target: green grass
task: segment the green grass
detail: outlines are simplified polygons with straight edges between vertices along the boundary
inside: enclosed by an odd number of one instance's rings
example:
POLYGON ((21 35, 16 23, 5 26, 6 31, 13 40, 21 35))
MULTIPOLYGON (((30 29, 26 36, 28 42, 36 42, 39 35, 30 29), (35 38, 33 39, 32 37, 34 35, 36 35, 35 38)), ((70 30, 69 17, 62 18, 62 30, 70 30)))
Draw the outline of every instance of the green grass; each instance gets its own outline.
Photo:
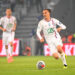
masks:
POLYGON ((68 68, 67 69, 63 69, 63 66, 61 60, 56 60, 52 57, 38 56, 33 56, 29 57, 25 56, 20 56, 18 57, 14 57, 14 62, 9 64, 7 62, 5 57, 0 57, 0 75, 75 75, 75 56, 68 56, 67 58, 68 68), (38 62, 39 60, 43 60, 44 61, 46 65, 45 69, 41 70, 38 70, 36 67, 37 60, 38 62))

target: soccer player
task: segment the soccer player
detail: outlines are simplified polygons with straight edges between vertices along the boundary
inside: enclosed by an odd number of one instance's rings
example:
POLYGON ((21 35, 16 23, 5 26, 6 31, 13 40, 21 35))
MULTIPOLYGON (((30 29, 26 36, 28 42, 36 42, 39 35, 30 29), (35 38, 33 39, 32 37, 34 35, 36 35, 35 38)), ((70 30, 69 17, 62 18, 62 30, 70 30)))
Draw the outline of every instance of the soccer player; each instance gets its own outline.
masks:
POLYGON ((42 13, 43 13, 43 17, 44 17, 39 23, 37 29, 37 35, 40 39, 40 42, 44 42, 44 38, 40 35, 40 32, 43 31, 45 39, 48 44, 49 49, 50 48, 52 55, 55 59, 57 59, 61 58, 62 62, 63 62, 64 68, 67 68, 67 65, 65 57, 65 53, 63 51, 62 47, 62 43, 61 38, 58 32, 60 32, 62 30, 66 29, 66 26, 62 24, 59 20, 56 19, 51 17, 50 14, 51 14, 51 10, 49 9, 44 9, 42 13), (57 24, 59 27, 60 28, 56 28, 57 24))
POLYGON ((12 12, 10 8, 7 8, 6 11, 6 16, 2 17, 1 16, 0 23, 0 28, 3 32, 2 41, 3 39, 3 45, 5 46, 7 57, 8 63, 14 62, 13 61, 12 53, 13 49, 13 43, 15 34, 16 26, 16 19, 13 15, 12 17, 12 12), (8 45, 10 45, 10 52, 8 52, 8 45))

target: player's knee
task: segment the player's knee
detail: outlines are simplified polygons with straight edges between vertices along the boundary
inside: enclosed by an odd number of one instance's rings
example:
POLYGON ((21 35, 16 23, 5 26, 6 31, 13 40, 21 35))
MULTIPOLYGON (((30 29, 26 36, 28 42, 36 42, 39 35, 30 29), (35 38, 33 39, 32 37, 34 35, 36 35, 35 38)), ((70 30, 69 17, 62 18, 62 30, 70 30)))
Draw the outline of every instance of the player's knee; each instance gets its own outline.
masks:
POLYGON ((5 48, 8 49, 8 45, 5 45, 5 48))
POLYGON ((8 43, 11 45, 9 46, 13 46, 13 43, 12 42, 8 43))
POLYGON ((61 46, 57 46, 57 49, 59 53, 63 53, 61 52, 63 51, 61 46))
POLYGON ((59 59, 59 57, 57 56, 53 57, 56 59, 59 59))
POLYGON ((57 53, 54 53, 53 56, 55 59, 59 59, 59 57, 57 53))
POLYGON ((63 52, 60 50, 57 51, 61 54, 63 52))

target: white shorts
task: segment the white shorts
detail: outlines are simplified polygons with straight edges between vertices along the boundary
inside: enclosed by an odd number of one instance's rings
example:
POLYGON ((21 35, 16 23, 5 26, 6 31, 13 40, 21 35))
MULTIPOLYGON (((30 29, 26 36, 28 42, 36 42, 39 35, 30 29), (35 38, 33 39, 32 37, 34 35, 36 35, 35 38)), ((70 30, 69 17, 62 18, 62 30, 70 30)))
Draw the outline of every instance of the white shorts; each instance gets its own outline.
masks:
POLYGON ((48 38, 46 40, 48 44, 48 46, 52 55, 53 55, 53 54, 58 52, 56 47, 59 45, 63 46, 62 41, 61 39, 55 38, 50 38, 52 39, 48 38))
POLYGON ((14 41, 15 33, 16 32, 3 32, 3 38, 2 36, 3 42, 4 45, 8 45, 10 43, 8 42, 13 42, 14 41))

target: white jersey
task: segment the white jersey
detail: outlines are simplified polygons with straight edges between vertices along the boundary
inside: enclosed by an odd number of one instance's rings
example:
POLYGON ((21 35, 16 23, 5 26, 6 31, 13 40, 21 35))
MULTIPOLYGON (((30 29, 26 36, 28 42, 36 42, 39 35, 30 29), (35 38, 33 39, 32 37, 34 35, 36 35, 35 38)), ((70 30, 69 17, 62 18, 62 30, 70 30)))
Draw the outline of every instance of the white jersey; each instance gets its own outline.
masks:
POLYGON ((5 16, 1 18, 0 21, 0 25, 4 26, 2 27, 4 28, 8 31, 6 32, 11 32, 12 27, 13 29, 14 24, 16 24, 16 18, 13 16, 12 15, 9 19, 7 16, 5 16))
POLYGON ((56 25, 60 26, 62 29, 66 29, 66 26, 64 25, 58 20, 54 18, 50 18, 52 19, 48 22, 44 19, 39 22, 37 30, 37 36, 41 39, 42 39, 42 35, 41 37, 40 33, 42 29, 45 37, 46 38, 59 37, 60 39, 60 36, 56 29, 56 25), (57 35, 56 36, 56 34, 57 34, 57 35))
POLYGON ((2 36, 3 42, 4 45, 8 45, 10 43, 8 42, 13 42, 14 41, 15 33, 16 32, 11 32, 11 31, 13 27, 15 23, 16 25, 16 18, 13 16, 12 15, 9 19, 7 16, 5 16, 1 18, 0 21, 0 25, 2 25, 2 27, 6 29, 5 33, 4 31, 2 36))
POLYGON ((59 33, 57 31, 56 27, 57 25, 61 27, 62 29, 66 29, 66 26, 61 23, 61 22, 54 18, 50 18, 52 19, 48 22, 44 19, 39 22, 37 30, 37 35, 41 40, 42 38, 42 36, 40 34, 41 30, 43 30, 44 35, 49 48, 52 54, 56 53, 57 51, 58 53, 57 48, 58 44, 59 45, 63 46, 61 39, 61 37, 59 33))

